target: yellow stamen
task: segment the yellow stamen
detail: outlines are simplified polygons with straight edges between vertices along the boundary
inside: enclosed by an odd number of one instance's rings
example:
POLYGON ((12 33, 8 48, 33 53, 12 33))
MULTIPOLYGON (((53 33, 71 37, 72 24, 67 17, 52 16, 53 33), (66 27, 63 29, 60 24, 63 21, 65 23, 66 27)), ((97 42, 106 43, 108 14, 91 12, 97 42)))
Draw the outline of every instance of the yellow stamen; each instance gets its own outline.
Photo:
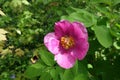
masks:
POLYGON ((68 49, 74 46, 75 44, 74 39, 70 36, 65 36, 61 37, 60 41, 62 46, 64 49, 68 49))

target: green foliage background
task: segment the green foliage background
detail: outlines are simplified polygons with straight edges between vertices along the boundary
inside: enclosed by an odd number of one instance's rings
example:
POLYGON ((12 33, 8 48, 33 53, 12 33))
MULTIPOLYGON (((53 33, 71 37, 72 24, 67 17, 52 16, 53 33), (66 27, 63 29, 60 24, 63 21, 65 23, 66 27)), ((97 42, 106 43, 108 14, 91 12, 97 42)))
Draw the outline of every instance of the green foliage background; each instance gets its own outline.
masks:
POLYGON ((5 41, 0 41, 0 80, 13 80, 13 77, 15 77, 15 80, 120 80, 120 0, 0 0, 0 10, 1 11, 6 15, 3 15, 0 11, 0 25, 0 29, 5 29, 8 33, 6 34, 7 40, 5 41), (65 19, 71 21, 79 21, 84 23, 87 28, 88 31, 90 47, 87 55, 84 60, 80 61, 76 61, 76 63, 74 67, 70 69, 66 70, 59 67, 54 60, 53 55, 49 52, 47 50, 44 46, 43 41, 44 36, 48 33, 52 31, 54 31, 54 23, 60 20, 65 19), (37 56, 37 62, 33 64, 30 60, 35 56, 37 56))

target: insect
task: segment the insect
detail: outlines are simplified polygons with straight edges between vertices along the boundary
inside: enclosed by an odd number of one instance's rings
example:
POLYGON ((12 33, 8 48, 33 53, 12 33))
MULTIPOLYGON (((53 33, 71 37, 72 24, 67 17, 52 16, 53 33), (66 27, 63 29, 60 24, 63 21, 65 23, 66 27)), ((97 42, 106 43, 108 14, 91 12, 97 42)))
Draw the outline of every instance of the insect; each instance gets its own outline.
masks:
POLYGON ((38 55, 34 55, 31 59, 31 61, 33 64, 37 62, 39 58, 38 55))

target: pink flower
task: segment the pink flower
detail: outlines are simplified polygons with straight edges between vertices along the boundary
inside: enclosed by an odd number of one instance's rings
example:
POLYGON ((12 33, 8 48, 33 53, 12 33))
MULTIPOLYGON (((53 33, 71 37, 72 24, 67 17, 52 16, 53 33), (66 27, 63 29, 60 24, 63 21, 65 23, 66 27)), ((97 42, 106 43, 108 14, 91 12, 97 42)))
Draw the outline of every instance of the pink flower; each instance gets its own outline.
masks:
POLYGON ((88 36, 87 31, 85 27, 82 23, 78 22, 74 22, 72 23, 66 20, 62 20, 60 21, 55 23, 55 32, 48 33, 44 38, 44 43, 45 45, 51 53, 53 53, 55 57, 55 59, 59 66, 61 66, 63 68, 68 69, 72 67, 73 67, 73 64, 74 66, 76 59, 81 60, 86 56, 89 46, 88 40, 88 36))

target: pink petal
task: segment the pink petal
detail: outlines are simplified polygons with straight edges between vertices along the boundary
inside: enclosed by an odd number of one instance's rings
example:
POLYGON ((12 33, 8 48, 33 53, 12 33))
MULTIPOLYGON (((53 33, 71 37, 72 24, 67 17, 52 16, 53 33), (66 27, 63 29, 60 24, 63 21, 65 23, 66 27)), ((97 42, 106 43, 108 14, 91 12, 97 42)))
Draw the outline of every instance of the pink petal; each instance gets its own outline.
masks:
POLYGON ((86 55, 89 48, 89 44, 88 41, 87 41, 83 39, 81 39, 79 43, 77 43, 75 47, 71 53, 71 55, 72 55, 76 58, 80 60, 82 60, 86 55))
POLYGON ((58 39, 67 34, 67 31, 70 26, 71 26, 71 23, 69 21, 65 20, 62 20, 56 23, 55 24, 55 34, 58 38, 58 39))
POLYGON ((59 52, 59 41, 57 40, 54 32, 50 33, 48 33, 44 38, 44 43, 45 45, 51 53, 56 54, 59 52))
POLYGON ((70 28, 72 29, 68 31, 71 31, 70 35, 71 35, 77 40, 81 39, 82 38, 86 39, 87 40, 88 40, 88 36, 86 28, 82 23, 77 22, 73 22, 72 25, 73 27, 70 28))
POLYGON ((57 61, 58 65, 62 67, 63 68, 68 69, 72 67, 73 67, 73 66, 75 63, 76 59, 71 55, 69 54, 71 53, 61 53, 63 54, 60 53, 56 55, 55 56, 55 60, 57 61))
POLYGON ((71 55, 72 55, 76 58, 80 60, 81 60, 86 56, 89 46, 88 40, 88 36, 87 31, 85 27, 82 23, 77 22, 73 22, 72 25, 74 27, 70 27, 69 30, 70 31, 69 34, 70 35, 74 38, 75 44, 75 45, 72 51, 71 50, 71 55))

